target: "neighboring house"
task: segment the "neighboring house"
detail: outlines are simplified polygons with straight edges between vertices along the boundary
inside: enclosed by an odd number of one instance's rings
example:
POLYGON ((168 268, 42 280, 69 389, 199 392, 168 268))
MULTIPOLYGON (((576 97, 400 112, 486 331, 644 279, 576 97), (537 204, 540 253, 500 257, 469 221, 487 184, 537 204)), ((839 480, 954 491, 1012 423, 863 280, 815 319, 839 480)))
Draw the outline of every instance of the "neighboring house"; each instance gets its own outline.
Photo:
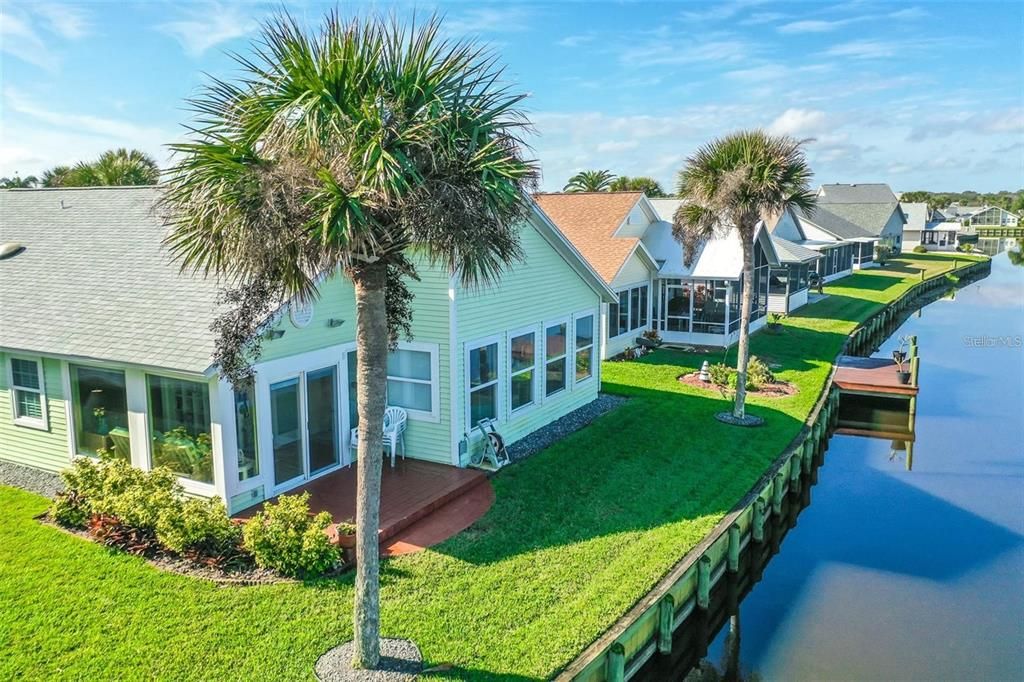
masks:
MULTIPOLYGON (((324 279, 314 306, 286 305, 268 321, 253 385, 235 390, 211 367, 218 288, 215 281, 180 275, 161 245, 165 229, 153 211, 158 188, 11 189, 0 193, 0 241, 25 247, 0 261, 0 458, 56 472, 75 458, 108 449, 144 470, 160 464, 173 468, 189 493, 225 498, 232 513, 353 463, 348 437, 355 424, 355 297, 350 281, 335 272, 324 279)), ((413 341, 401 343, 388 359, 388 403, 408 410, 407 456, 463 467, 475 442, 463 443, 465 433, 480 419, 493 418, 509 444, 598 397, 600 382, 598 321, 602 304, 616 300, 608 287, 536 205, 520 232, 526 261, 513 267, 495 286, 469 292, 445 271, 420 262, 420 281, 411 283, 414 298, 413 341)))
POLYGON ((930 250, 955 250, 957 243, 957 237, 961 227, 959 222, 947 222, 940 212, 929 209, 927 203, 919 202, 906 203, 901 201, 901 205, 905 219, 903 244, 905 248, 911 249, 919 245, 923 245, 930 250))
POLYGON ((981 227, 1018 227, 1020 220, 1019 216, 1003 208, 992 206, 986 206, 977 208, 966 209, 957 211, 957 218, 964 227, 975 229, 981 227))
MULTIPOLYGON (((706 242, 687 267, 684 263, 682 247, 673 236, 671 222, 680 200, 646 198, 642 193, 599 193, 537 194, 538 202, 617 294, 618 301, 602 308, 602 332, 606 356, 613 356, 636 343, 636 339, 644 330, 655 329, 667 343, 728 346, 738 339, 743 247, 735 230, 706 242)), ((755 241, 755 292, 751 331, 764 325, 768 307, 769 269, 781 266, 767 231, 759 226, 755 241)))
POLYGON ((771 240, 781 265, 770 269, 768 312, 788 314, 808 303, 809 273, 816 270, 819 262, 824 261, 824 256, 819 252, 775 234, 771 234, 771 240))
POLYGON ((859 227, 877 240, 878 245, 888 246, 896 253, 901 252, 905 217, 898 199, 886 183, 867 183, 865 184, 824 184, 820 186, 817 197, 819 209, 823 209, 859 227))
POLYGON ((825 283, 850 275, 854 270, 874 266, 874 247, 878 240, 859 227, 819 206, 813 211, 813 218, 801 209, 793 208, 769 220, 768 226, 773 238, 781 238, 801 247, 818 253, 821 257, 810 264, 825 283))

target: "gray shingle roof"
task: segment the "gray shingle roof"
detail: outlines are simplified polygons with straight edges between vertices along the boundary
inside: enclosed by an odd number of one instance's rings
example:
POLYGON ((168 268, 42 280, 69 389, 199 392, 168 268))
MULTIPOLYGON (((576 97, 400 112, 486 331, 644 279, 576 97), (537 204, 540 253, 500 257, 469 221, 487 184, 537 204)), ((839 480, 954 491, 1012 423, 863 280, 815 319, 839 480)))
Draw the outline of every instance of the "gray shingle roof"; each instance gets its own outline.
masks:
POLYGON ((857 184, 824 184, 820 187, 818 197, 819 203, 836 203, 840 204, 859 203, 888 203, 895 204, 898 200, 888 185, 884 183, 859 183, 857 184))
POLYGON ((929 221, 929 213, 927 203, 907 203, 901 202, 900 206, 903 211, 906 218, 906 229, 913 230, 924 230, 929 221))
POLYGON ((841 240, 865 238, 876 236, 859 225, 852 222, 843 216, 837 214, 832 211, 832 206, 824 206, 819 203, 813 213, 809 215, 801 210, 797 209, 796 214, 800 219, 818 227, 841 240))
POLYGON ((19 242, 26 248, 22 253, 0 262, 0 348, 14 349, 200 372, 210 367, 214 336, 209 327, 216 314, 217 282, 181 275, 161 244, 165 229, 152 208, 160 193, 155 187, 0 190, 0 242, 19 242))
POLYGON ((812 261, 822 257, 819 252, 812 250, 778 236, 771 235, 771 240, 781 263, 802 263, 812 261))

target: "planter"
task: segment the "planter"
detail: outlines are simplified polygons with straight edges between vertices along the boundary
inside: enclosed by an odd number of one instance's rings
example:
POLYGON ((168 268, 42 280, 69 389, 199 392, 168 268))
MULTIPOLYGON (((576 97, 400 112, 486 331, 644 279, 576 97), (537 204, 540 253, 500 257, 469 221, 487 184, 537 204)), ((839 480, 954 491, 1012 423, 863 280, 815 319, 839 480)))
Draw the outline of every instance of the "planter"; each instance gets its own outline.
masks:
POLYGON ((336 544, 341 548, 344 560, 346 564, 354 564, 356 552, 355 548, 356 544, 356 535, 352 534, 343 534, 338 531, 336 538, 336 544))
POLYGON ((911 373, 906 371, 898 371, 897 376, 901 384, 909 384, 911 377, 911 373))

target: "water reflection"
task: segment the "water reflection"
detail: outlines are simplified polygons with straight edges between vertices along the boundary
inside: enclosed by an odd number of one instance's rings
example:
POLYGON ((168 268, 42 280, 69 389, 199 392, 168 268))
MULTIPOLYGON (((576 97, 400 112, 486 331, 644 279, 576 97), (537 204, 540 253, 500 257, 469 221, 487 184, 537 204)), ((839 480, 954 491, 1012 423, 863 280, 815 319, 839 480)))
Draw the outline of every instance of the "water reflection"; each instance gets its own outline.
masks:
MULTIPOLYGON (((648 680, 859 679, 1019 679, 1024 661, 1024 487, 1024 351, 1019 346, 970 344, 968 340, 1024 333, 1024 272, 1005 254, 994 259, 991 277, 960 289, 954 301, 929 304, 925 313, 908 319, 894 335, 917 334, 921 344, 921 386, 914 429, 910 429, 906 402, 843 397, 837 430, 823 459, 817 460, 798 497, 785 499, 783 516, 770 519, 764 543, 746 545, 737 575, 724 574, 713 590, 710 610, 692 612, 676 633, 671 656, 654 656, 634 679, 648 680), (815 506, 804 513, 813 489, 815 506)), ((878 352, 886 356, 896 344, 889 340, 878 352)))

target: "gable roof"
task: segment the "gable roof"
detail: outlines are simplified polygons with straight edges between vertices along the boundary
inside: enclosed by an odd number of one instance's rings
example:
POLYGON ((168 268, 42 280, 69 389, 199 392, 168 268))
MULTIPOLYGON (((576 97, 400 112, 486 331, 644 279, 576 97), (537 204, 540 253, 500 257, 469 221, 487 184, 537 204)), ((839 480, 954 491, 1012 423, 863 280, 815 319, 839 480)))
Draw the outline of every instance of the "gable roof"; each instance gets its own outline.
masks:
POLYGON ((810 216, 800 208, 794 208, 794 214, 799 220, 818 228, 840 240, 864 239, 876 236, 859 225, 832 211, 832 206, 825 207, 819 204, 810 216))
MULTIPOLYGON (((643 239, 645 245, 660 265, 658 272, 659 276, 672 278, 685 277, 716 279, 738 279, 742 272, 742 246, 738 230, 734 228, 705 242, 688 267, 685 263, 683 247, 672 233, 672 222, 675 211, 683 201, 678 199, 651 199, 650 203, 661 219, 651 224, 643 239)), ((771 264, 778 264, 778 256, 763 222, 759 222, 754 239, 764 250, 771 264)))
POLYGON ((644 197, 643 192, 582 192, 578 193, 537 193, 533 198, 544 212, 606 283, 611 283, 628 258, 638 249, 640 238, 635 236, 623 236, 615 234, 633 209, 644 197))
POLYGON ((841 204, 854 203, 895 203, 899 200, 886 183, 867 183, 845 184, 834 183, 836 184, 822 184, 819 189, 818 196, 819 203, 837 203, 841 204))
MULTIPOLYGON (((820 186, 818 194, 818 206, 867 232, 872 236, 879 236, 900 202, 886 183, 868 183, 866 184, 830 184, 820 186)), ((900 212, 901 221, 906 220, 900 212)))
POLYGON ((0 261, 0 298, 3 306, 0 321, 0 348, 46 354, 97 359, 203 373, 210 365, 215 335, 208 329, 217 312, 217 280, 181 275, 161 244, 166 230, 153 208, 160 191, 154 187, 105 187, 101 188, 17 189, 0 191, 0 242, 17 242, 25 247, 22 253, 0 261))
POLYGON ((773 234, 771 240, 779 259, 780 263, 804 263, 816 260, 822 257, 820 253, 773 234))
POLYGON ((929 212, 927 203, 919 202, 908 203, 902 202, 900 205, 906 220, 906 228, 910 230, 921 230, 925 229, 929 221, 929 212))

